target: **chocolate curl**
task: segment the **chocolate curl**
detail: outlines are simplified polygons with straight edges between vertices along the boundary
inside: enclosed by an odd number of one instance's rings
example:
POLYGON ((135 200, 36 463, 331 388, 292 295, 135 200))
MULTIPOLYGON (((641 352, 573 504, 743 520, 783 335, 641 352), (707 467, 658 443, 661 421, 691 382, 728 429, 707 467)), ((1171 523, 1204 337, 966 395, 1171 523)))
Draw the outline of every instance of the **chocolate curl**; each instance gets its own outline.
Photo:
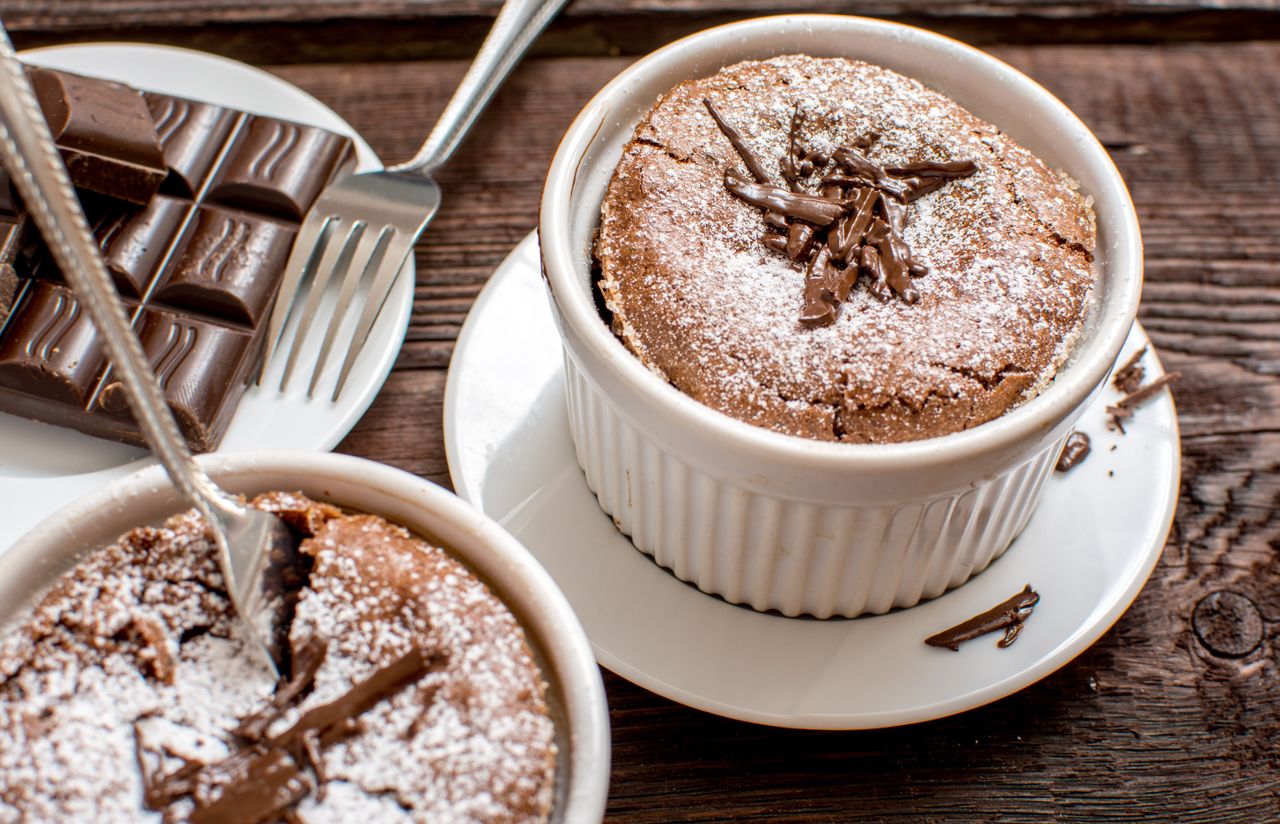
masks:
POLYGON ((725 184, 731 193, 743 200, 768 211, 776 212, 791 218, 809 223, 819 228, 826 228, 844 213, 845 206, 818 196, 801 193, 794 193, 784 188, 767 184, 752 183, 739 173, 729 169, 725 175, 725 184))
MULTIPOLYGON (((855 179, 849 182, 855 184, 859 181, 872 185, 900 199, 904 198, 908 189, 907 184, 888 175, 881 166, 868 158, 860 151, 854 148, 846 147, 836 150, 832 157, 836 164, 855 179)), ((824 182, 830 181, 835 182, 835 177, 828 177, 824 182)))
POLYGON ((977 172, 977 164, 971 160, 945 162, 927 161, 915 161, 902 164, 896 166, 884 167, 884 172, 891 175, 906 177, 911 176, 919 178, 936 178, 947 180, 967 177, 977 172))
POLYGON ((903 200, 912 202, 927 194, 940 189, 949 180, 970 176, 976 172, 977 164, 970 160, 945 162, 916 161, 885 168, 887 174, 902 177, 907 187, 903 200))
POLYGON ((905 242, 884 221, 876 219, 866 239, 878 249, 882 279, 892 291, 910 305, 919 301, 920 297, 909 276, 910 251, 905 242))
POLYGON ((1020 633, 1024 623, 1040 600, 1040 596, 1027 584, 1022 591, 991 609, 926 639, 926 644, 958 651, 961 643, 1001 629, 1005 630, 1005 636, 996 644, 1002 648, 1007 647, 1014 642, 1020 633))
POLYGON ((830 263, 830 252, 824 247, 820 247, 809 263, 806 272, 804 302, 799 321, 806 326, 813 327, 828 325, 835 320, 835 306, 829 287, 827 270, 830 263))
POLYGON ((790 226, 785 217, 774 212, 766 212, 764 216, 764 221, 770 227, 784 232, 788 231, 790 226))
POLYGON ((1120 367, 1115 372, 1112 379, 1113 384, 1120 390, 1126 393, 1131 393, 1140 388, 1145 377, 1145 369, 1140 362, 1148 351, 1145 345, 1136 352, 1120 367))
POLYGON ((859 266, 861 273, 865 273, 871 280, 868 289, 874 296, 883 301, 888 300, 891 296, 891 292, 886 280, 879 254, 875 246, 862 246, 860 252, 859 266))
POLYGON ((718 127, 742 159, 757 183, 768 183, 769 178, 762 165, 746 145, 739 132, 724 120, 709 98, 704 98, 703 103, 718 127))
POLYGON ((839 220, 828 235, 828 244, 833 258, 847 264, 851 262, 854 251, 861 242, 873 216, 873 210, 879 193, 873 188, 864 188, 854 199, 854 211, 846 215, 839 220))
POLYGON ((797 192, 802 191, 799 180, 813 174, 817 166, 825 166, 828 162, 828 157, 817 151, 804 150, 799 140, 800 118, 798 104, 794 109, 789 131, 787 152, 780 164, 780 170, 792 191, 797 192))
POLYGON ((785 248, 786 253, 790 259, 794 261, 806 258, 813 244, 814 236, 814 230, 812 226, 802 222, 797 222, 790 225, 785 248))
POLYGON ((761 241, 769 248, 783 254, 788 254, 788 237, 772 233, 766 233, 761 241))

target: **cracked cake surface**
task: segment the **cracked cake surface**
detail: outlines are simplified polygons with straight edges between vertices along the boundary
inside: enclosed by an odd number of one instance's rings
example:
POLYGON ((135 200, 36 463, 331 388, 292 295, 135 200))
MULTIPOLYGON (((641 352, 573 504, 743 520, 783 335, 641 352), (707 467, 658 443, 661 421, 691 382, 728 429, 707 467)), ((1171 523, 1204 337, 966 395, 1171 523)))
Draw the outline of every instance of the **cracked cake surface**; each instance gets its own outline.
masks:
POLYGON ((1095 227, 1090 203, 1069 179, 941 93, 885 68, 845 59, 790 55, 728 66, 712 77, 684 82, 662 97, 636 127, 608 186, 594 251, 600 270, 599 287, 616 334, 643 363, 695 400, 748 423, 801 437, 862 443, 910 441, 960 431, 996 417, 1042 390, 1069 355, 1082 326, 1092 286, 1095 227), (776 185, 785 185, 780 161, 786 157, 794 118, 805 146, 823 157, 873 136, 865 156, 887 168, 922 161, 974 161, 976 171, 909 202, 903 238, 928 272, 914 280, 918 301, 877 298, 861 279, 829 325, 811 327, 800 322, 805 293, 804 266, 761 242, 767 233, 761 210, 726 189, 726 173, 742 175, 743 159, 709 113, 713 107, 734 127, 776 185))
POLYGON ((89 555, 56 583, 27 617, 0 636, 0 822, 272 821, 303 822, 544 822, 553 796, 555 743, 542 675, 515 616, 465 566, 441 549, 376 516, 347 514, 297 494, 268 492, 253 504, 278 513, 307 537, 300 546, 305 573, 288 630, 298 693, 284 702, 285 687, 254 659, 234 620, 203 521, 192 512, 172 517, 161 527, 138 528, 89 555), (269 752, 289 769, 293 801, 218 818, 209 811, 237 791, 252 796, 263 780, 223 765, 269 752), (349 709, 358 685, 376 680, 415 656, 420 665, 395 688, 371 695, 359 711, 332 718, 335 706, 349 709), (181 782, 184 772, 197 771, 196 790, 154 802, 181 782), (320 733, 288 743, 291 730, 309 728, 320 733), (318 645, 305 679, 298 675, 302 660, 318 645))

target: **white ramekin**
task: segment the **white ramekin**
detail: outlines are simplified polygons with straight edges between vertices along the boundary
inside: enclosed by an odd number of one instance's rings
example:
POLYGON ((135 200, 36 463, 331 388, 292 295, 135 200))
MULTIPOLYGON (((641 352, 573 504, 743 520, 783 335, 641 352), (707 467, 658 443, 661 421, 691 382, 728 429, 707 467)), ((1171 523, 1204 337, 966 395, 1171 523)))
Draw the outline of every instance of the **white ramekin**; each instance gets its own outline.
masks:
POLYGON ((910 606, 965 582, 1005 550, 1027 522, 1066 434, 1104 384, 1136 314, 1142 279, 1142 250, 1136 215, 1122 179, 1099 142, 1061 102, 1016 69, 956 41, 912 27, 861 18, 823 15, 789 15, 756 19, 707 30, 671 44, 629 67, 597 94, 575 120, 554 157, 543 194, 539 227, 542 261, 564 347, 569 419, 579 461, 601 504, 636 546, 681 578, 733 602, 792 615, 849 616, 910 606), (1053 167, 1068 172, 1094 201, 1098 225, 1096 296, 1075 354, 1042 394, 999 418, 963 432, 917 442, 883 445, 833 444, 786 436, 732 419, 683 395, 637 361, 601 321, 592 292, 591 247, 607 182, 635 125, 661 94, 683 80, 711 75, 726 64, 790 53, 857 58, 915 77, 996 125, 1053 167))
MULTIPOLYGON (((610 749, 609 722, 601 677, 588 641, 569 604, 545 570, 510 534, 456 496, 411 474, 347 454, 282 452, 217 453, 197 458, 215 480, 229 490, 250 495, 271 490, 295 490, 345 508, 377 514, 438 541, 476 572, 510 608, 526 631, 549 684, 548 700, 557 729, 557 779, 551 821, 560 824, 598 824, 603 818, 609 781, 610 749)), ((159 522, 186 507, 159 466, 153 466, 119 480, 79 500, 44 521, 0 557, 0 629, 19 618, 85 551, 107 544, 132 527, 159 522)))

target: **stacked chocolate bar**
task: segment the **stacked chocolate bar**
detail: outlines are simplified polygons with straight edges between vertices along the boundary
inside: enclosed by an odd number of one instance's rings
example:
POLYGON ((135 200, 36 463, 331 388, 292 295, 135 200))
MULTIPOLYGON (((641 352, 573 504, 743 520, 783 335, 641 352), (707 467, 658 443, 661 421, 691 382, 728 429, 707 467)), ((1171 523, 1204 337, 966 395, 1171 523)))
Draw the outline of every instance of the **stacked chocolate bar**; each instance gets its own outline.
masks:
MULTIPOLYGON (((300 221, 323 188, 355 163, 351 139, 321 129, 162 94, 142 93, 117 83, 34 68, 27 70, 118 291, 190 448, 199 452, 215 450, 260 359, 265 328, 300 221)), ((143 438, 131 415, 122 385, 113 377, 105 346, 4 180, 0 190, 0 411, 74 428, 89 434, 142 445, 143 438)))

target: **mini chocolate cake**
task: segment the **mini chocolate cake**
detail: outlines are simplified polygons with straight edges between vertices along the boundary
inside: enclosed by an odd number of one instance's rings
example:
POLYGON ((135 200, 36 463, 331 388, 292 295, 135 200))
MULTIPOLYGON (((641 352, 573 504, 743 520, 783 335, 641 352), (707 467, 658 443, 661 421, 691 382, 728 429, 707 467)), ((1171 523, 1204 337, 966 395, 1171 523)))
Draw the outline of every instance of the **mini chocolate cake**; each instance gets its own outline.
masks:
POLYGON ((948 98, 903 75, 857 61, 792 55, 727 67, 712 77, 682 83, 662 97, 637 127, 609 184, 595 248, 602 292, 615 332, 640 360, 686 394, 715 409, 751 424, 802 437, 862 443, 909 441, 956 432, 992 419, 1043 390, 1069 355, 1082 326, 1093 282, 1094 219, 1089 203, 1072 181, 948 98))
POLYGON ((31 615, 0 638, 0 822, 140 821, 331 822, 530 822, 546 820, 553 795, 555 745, 542 676, 516 618, 482 583, 445 552, 372 515, 348 515, 295 494, 269 493, 254 504, 279 513, 303 534, 301 575, 289 631, 291 669, 279 683, 251 656, 233 616, 203 523, 194 513, 175 516, 161 528, 139 528, 83 560, 44 597, 31 615))

